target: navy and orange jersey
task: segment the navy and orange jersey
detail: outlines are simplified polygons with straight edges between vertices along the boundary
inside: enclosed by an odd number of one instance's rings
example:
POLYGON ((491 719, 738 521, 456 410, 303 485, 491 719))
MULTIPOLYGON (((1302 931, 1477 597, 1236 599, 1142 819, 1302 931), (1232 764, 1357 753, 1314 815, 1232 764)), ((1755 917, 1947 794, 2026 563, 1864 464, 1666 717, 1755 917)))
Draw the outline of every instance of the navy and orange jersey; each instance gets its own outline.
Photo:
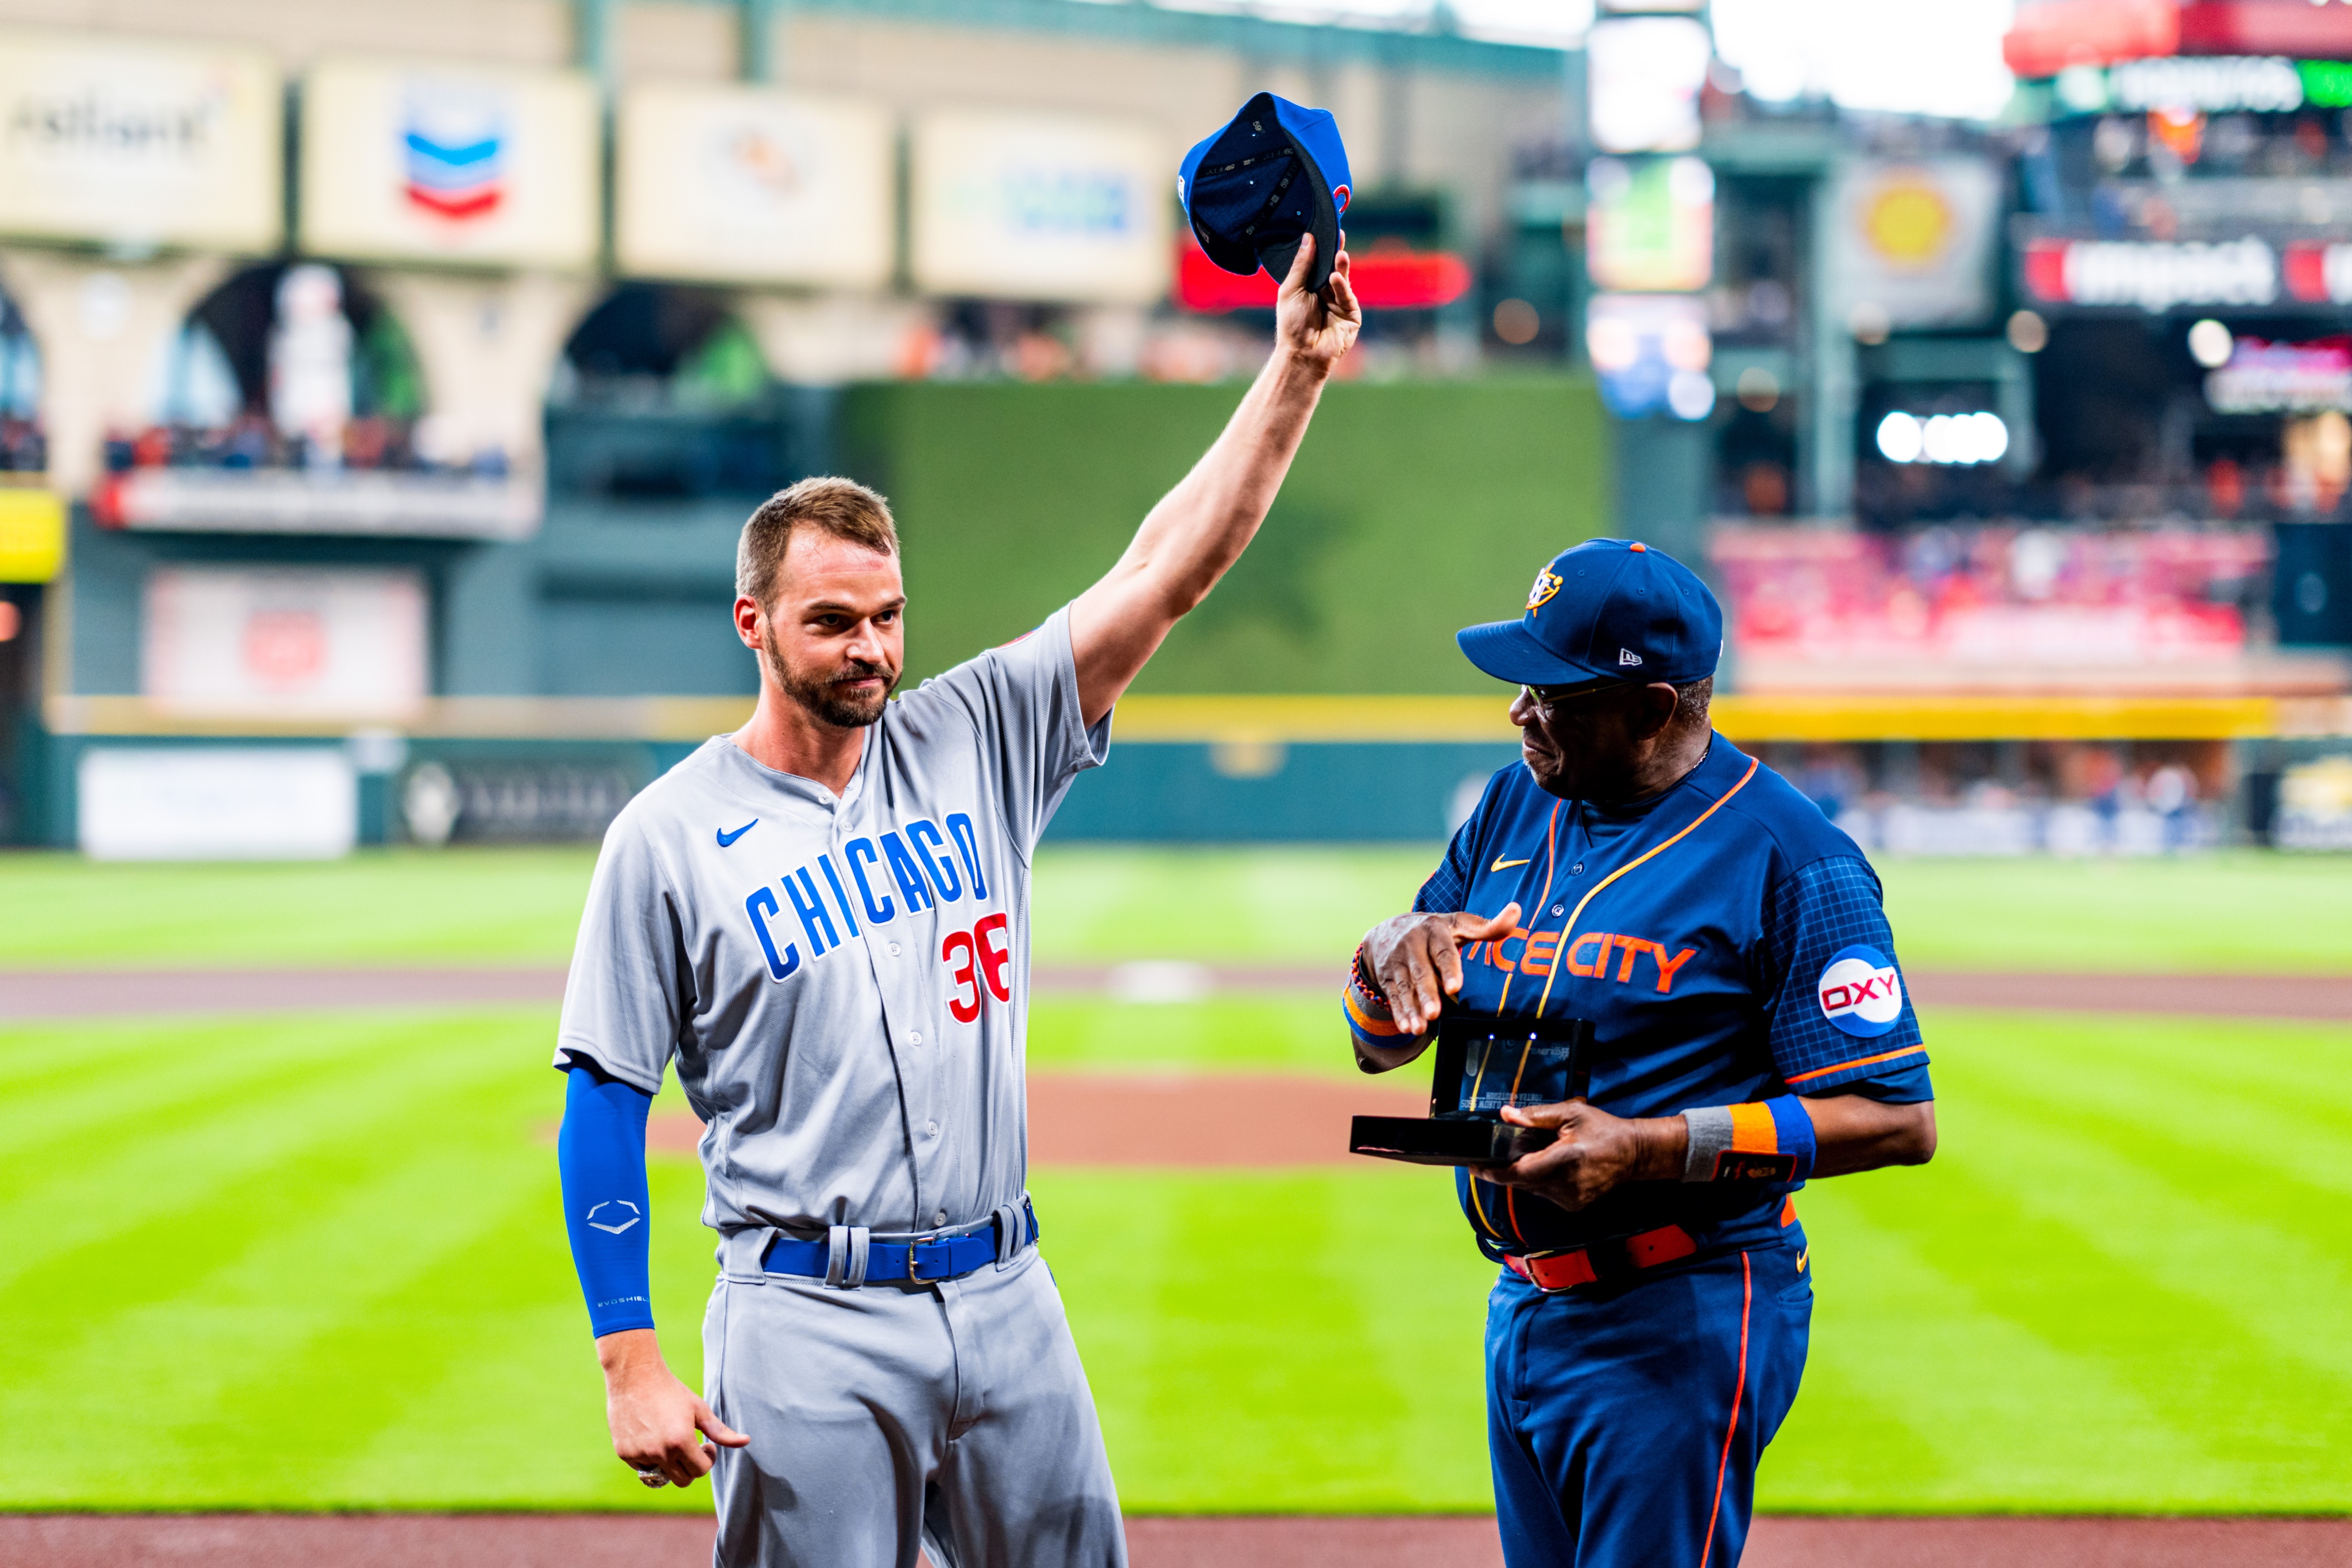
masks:
MULTIPOLYGON (((1521 763, 1498 771, 1416 900, 1415 910, 1495 915, 1515 901, 1523 911, 1511 936, 1465 947, 1464 989, 1448 1009, 1501 1019, 1591 1019, 1596 1026, 1588 1098, 1603 1111, 1633 1118, 1801 1094, 1860 1093, 1895 1103, 1932 1099, 1922 1036, 1898 969, 1877 879, 1855 844, 1784 779, 1716 734, 1705 760, 1675 787, 1645 801, 1607 808, 1548 795, 1521 763)), ((1561 1249, 1677 1222, 1712 1249, 1776 1235, 1787 1185, 1759 1182, 1629 1184, 1575 1213, 1464 1173, 1458 1177, 1465 1211, 1488 1251, 1561 1249)), ((1465 1061, 1463 1104, 1553 1103, 1566 1094, 1552 1052, 1500 1043, 1465 1061)), ((1368 1042, 1395 1044, 1395 1029, 1348 999, 1349 1028, 1368 1042)))

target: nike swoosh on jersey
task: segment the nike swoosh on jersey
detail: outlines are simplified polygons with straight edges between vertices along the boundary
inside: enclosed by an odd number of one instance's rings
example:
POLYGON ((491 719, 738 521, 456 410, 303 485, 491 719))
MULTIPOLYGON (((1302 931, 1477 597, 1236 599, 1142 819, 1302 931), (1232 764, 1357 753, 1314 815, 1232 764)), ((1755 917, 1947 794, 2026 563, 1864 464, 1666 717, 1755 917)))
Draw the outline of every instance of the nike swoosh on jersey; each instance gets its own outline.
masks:
POLYGON ((1530 863, 1532 857, 1517 860, 1506 860, 1498 856, 1490 866, 1490 872, 1496 873, 1514 867, 1530 863))
POLYGON ((719 847, 724 848, 730 847, 757 824, 759 819, 755 818, 740 828, 730 831, 720 830, 716 831, 716 839, 719 847))
POLYGON ((1805 1270, 1810 1249, 1809 1247, 1801 1250, 1796 1260, 1796 1272, 1802 1273, 1805 1270))

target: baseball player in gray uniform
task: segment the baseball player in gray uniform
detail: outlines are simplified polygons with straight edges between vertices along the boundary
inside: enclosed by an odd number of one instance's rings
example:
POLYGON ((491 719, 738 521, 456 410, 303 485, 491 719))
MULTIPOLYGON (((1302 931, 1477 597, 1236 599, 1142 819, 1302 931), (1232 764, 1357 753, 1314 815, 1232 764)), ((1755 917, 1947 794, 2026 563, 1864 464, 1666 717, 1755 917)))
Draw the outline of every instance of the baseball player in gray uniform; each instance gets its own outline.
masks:
POLYGON ((633 800, 606 834, 565 990, 556 1063, 569 1076, 559 1155, 570 1231, 604 1370, 614 1451, 650 1486, 713 1477, 719 1563, 910 1568, 925 1545, 941 1568, 1125 1563, 1121 1517, 1093 1405, 1025 1192, 1024 1044, 1032 851, 1076 772, 1104 760, 1113 705, 1181 615, 1199 602, 1252 538, 1280 486, 1329 373, 1361 324, 1343 250, 1328 287, 1306 291, 1311 239, 1281 287, 1276 351, 1207 455, 1153 510, 1110 573, 1031 633, 890 700, 902 666, 904 601, 894 528, 882 498, 844 479, 805 480, 761 506, 739 548, 737 625, 762 675, 756 714, 737 734, 715 737, 633 800), (685 1387, 661 1359, 648 1299, 644 1131, 647 1108, 671 1062, 704 1131, 705 1223, 719 1233, 721 1270, 704 1320, 705 1396, 685 1387))

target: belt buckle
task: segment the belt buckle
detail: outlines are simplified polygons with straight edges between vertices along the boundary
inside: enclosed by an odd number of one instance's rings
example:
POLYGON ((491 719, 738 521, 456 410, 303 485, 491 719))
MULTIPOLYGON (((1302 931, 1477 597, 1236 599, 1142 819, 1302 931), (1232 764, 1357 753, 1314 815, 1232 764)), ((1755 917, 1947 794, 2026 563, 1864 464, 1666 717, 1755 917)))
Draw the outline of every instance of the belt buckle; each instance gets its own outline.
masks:
POLYGON ((1564 1294, 1577 1288, 1573 1285, 1564 1286, 1547 1285, 1538 1276, 1538 1264, 1566 1254, 1559 1250, 1531 1251, 1518 1256, 1520 1266, 1513 1271, 1545 1297, 1564 1294))
MULTIPOLYGON (((908 1244, 907 1277, 909 1282, 921 1282, 927 1279, 921 1269, 921 1252, 927 1248, 938 1248, 946 1255, 948 1249, 948 1239, 940 1232, 934 1231, 911 1239, 908 1244)), ((940 1271, 928 1278, 934 1281, 954 1277, 950 1260, 943 1262, 940 1271)))

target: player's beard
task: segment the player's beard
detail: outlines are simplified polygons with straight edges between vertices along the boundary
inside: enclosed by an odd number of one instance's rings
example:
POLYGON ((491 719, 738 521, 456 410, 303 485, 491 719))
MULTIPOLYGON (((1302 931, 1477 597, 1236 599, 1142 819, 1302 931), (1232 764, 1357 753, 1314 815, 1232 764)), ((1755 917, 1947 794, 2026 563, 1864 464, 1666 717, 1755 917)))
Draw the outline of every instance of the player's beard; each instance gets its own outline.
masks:
POLYGON ((770 670, 783 693, 804 710, 827 724, 841 728, 866 727, 878 721, 901 674, 886 665, 853 659, 822 674, 795 669, 772 646, 765 652, 770 670), (868 696, 854 695, 843 690, 846 683, 877 676, 885 683, 879 692, 868 696))

